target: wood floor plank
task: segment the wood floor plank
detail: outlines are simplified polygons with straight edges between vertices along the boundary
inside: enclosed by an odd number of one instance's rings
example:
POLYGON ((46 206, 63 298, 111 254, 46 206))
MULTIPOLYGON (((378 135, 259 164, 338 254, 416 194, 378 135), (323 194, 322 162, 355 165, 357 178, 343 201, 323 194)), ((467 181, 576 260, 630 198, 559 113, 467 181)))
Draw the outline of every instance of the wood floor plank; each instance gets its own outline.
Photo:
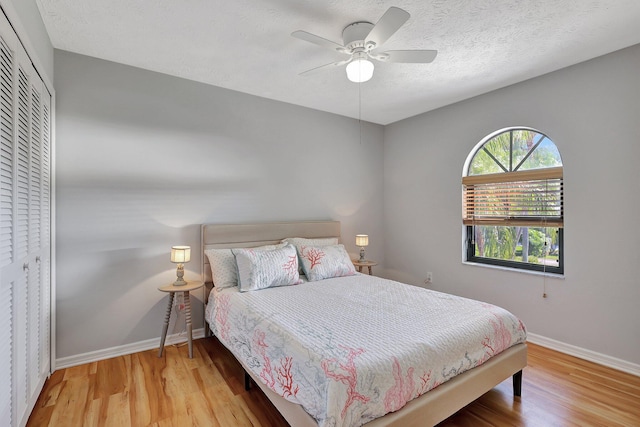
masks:
POLYGON ((89 378, 76 377, 72 379, 64 381, 58 397, 57 401, 51 414, 51 420, 49 425, 62 426, 68 426, 81 425, 80 421, 84 418, 87 411, 86 405, 90 383, 89 378))
MULTIPOLYGON (((284 427, 289 426, 257 386, 245 391, 242 367, 216 338, 207 338, 194 341, 194 358, 189 360, 186 347, 167 346, 162 358, 157 357, 156 349, 57 371, 47 381, 27 425, 31 427, 140 426, 166 427, 185 426, 230 427, 284 427)), ((590 426, 640 426, 640 378, 529 343, 529 362, 523 376, 522 397, 513 397, 511 379, 505 381, 443 422, 437 427, 590 426)))
POLYGON ((96 427, 101 425, 101 414, 103 414, 103 398, 88 400, 85 409, 84 415, 82 420, 78 420, 76 425, 81 425, 84 427, 96 427))
POLYGON ((104 420, 101 419, 99 425, 103 425, 106 427, 119 427, 131 425, 129 398, 129 394, 125 392, 126 393, 118 393, 110 396, 107 403, 107 407, 106 416, 104 420))
POLYGON ((157 400, 152 401, 146 388, 147 382, 145 378, 145 370, 143 364, 143 359, 141 359, 141 354, 133 354, 131 360, 131 380, 133 383, 130 389, 130 399, 129 406, 131 425, 147 425, 151 424, 151 420, 152 406, 157 412, 157 400))
POLYGON ((127 355, 99 361, 97 367, 95 377, 94 398, 103 398, 107 399, 114 394, 123 393, 128 385, 126 369, 127 369, 127 361, 132 355, 127 355))
POLYGON ((177 348, 171 346, 166 348, 166 350, 163 355, 166 359, 166 365, 162 373, 162 377, 164 381, 164 391, 167 396, 178 397, 198 391, 198 385, 191 374, 189 369, 185 362, 188 357, 182 354, 177 348))

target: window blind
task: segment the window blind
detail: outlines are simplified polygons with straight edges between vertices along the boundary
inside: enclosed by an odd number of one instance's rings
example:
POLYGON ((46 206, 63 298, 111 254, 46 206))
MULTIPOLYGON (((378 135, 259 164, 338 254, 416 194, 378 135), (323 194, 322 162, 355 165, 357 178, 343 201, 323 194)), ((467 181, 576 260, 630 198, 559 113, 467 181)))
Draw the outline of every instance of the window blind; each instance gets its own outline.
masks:
POLYGON ((463 224, 468 225, 534 226, 563 227, 563 167, 550 168, 462 177, 463 191, 463 224))

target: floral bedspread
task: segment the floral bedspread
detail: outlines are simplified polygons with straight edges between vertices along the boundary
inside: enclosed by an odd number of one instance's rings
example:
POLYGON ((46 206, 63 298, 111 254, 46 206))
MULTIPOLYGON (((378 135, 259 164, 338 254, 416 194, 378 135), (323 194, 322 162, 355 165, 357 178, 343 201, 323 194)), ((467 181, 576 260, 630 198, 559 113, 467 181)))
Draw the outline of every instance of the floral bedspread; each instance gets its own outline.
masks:
POLYGON ((465 371, 480 365, 491 357, 526 339, 525 327, 520 320, 507 311, 497 306, 370 276, 359 275, 242 293, 237 288, 213 289, 206 310, 206 316, 213 332, 225 346, 271 389, 285 398, 301 405, 322 426, 358 426, 401 408, 409 401, 465 371))

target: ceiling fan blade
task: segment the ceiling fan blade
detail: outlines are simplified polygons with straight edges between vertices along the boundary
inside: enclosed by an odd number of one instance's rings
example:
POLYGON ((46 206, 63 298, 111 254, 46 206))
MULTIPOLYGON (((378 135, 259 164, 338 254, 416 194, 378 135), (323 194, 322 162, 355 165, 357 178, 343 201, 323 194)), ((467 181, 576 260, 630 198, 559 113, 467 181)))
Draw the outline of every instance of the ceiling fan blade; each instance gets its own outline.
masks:
POLYGON ((390 7, 375 25, 365 39, 365 46, 369 43, 373 43, 375 44, 374 48, 380 46, 384 43, 409 19, 410 15, 408 12, 396 7, 390 7))
POLYGON ((307 32, 305 31, 299 30, 292 33, 291 32, 291 36, 329 49, 337 51, 341 53, 348 53, 347 49, 343 46, 339 44, 316 35, 307 32))
POLYGON ((437 50, 393 50, 384 52, 377 55, 370 55, 373 57, 383 62, 402 63, 430 63, 437 57, 437 50))
POLYGON ((351 58, 347 59, 348 60, 334 62, 317 67, 307 70, 303 72, 299 73, 299 75, 304 76, 312 75, 317 73, 323 71, 343 65, 351 61, 351 58))

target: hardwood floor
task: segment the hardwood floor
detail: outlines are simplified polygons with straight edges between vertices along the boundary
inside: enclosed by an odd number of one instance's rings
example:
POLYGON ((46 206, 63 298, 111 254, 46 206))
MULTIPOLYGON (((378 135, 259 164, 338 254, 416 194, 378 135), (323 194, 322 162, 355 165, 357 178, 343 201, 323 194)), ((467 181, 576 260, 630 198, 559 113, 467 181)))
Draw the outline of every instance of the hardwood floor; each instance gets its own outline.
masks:
MULTIPOLYGON (((157 358, 157 349, 56 371, 46 383, 27 426, 155 426, 272 426, 276 427, 288 425, 257 387, 244 391, 242 368, 215 337, 194 341, 194 359, 188 359, 187 347, 167 346, 163 358, 157 358)), ((528 367, 524 371, 522 397, 513 399, 511 379, 507 380, 439 425, 439 427, 466 426, 640 426, 640 378, 569 356, 529 343, 528 367)))

